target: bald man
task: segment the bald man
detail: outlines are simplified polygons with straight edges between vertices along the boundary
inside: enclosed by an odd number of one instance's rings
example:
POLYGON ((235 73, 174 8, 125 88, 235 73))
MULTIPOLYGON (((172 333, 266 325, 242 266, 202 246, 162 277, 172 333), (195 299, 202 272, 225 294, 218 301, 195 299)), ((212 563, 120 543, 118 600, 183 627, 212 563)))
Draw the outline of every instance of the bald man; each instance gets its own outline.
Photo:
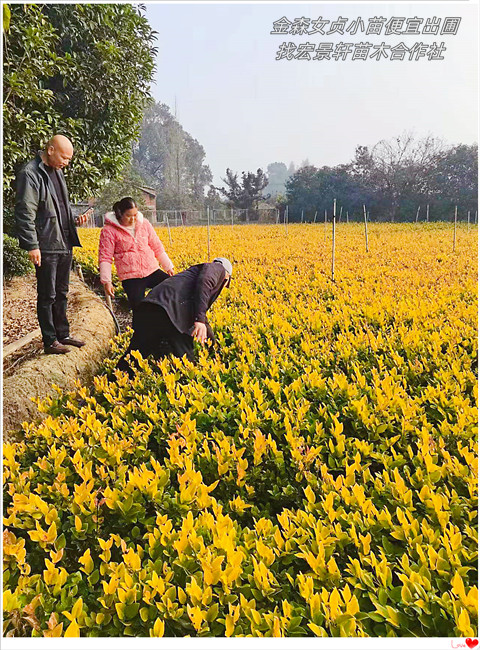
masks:
POLYGON ((64 354, 70 351, 68 346, 82 347, 85 343, 70 336, 69 325, 66 313, 70 271, 72 263, 72 246, 81 246, 75 226, 86 222, 87 212, 74 220, 62 169, 68 165, 73 155, 73 146, 70 140, 62 135, 55 135, 47 144, 43 151, 39 151, 35 159, 27 163, 20 171, 17 177, 17 192, 15 210, 15 218, 20 247, 26 250, 35 267, 37 282, 37 314, 42 334, 45 354, 64 354))

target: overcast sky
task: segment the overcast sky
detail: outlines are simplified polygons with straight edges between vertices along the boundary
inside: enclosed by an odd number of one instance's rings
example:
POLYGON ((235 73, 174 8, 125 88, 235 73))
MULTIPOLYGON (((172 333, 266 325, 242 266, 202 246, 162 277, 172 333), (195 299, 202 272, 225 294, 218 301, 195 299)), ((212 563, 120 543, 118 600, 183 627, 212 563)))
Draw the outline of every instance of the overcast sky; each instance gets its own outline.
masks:
POLYGON ((178 118, 183 127, 204 146, 208 163, 218 184, 228 166, 235 171, 255 170, 276 161, 299 164, 305 159, 318 166, 344 163, 352 159, 357 144, 372 146, 381 139, 390 138, 411 129, 419 136, 430 134, 443 138, 450 144, 478 142, 478 6, 444 2, 416 3, 398 3, 238 4, 195 4, 147 4, 147 17, 158 34, 157 82, 152 89, 155 99, 169 105, 173 113, 176 100, 178 118), (366 31, 369 18, 418 17, 425 19, 452 17, 462 18, 457 35, 390 35, 352 34, 312 35, 272 35, 273 23, 284 16, 291 21, 300 17, 336 21, 339 17, 348 18, 347 26, 360 16, 366 31), (347 60, 275 60, 282 42, 301 44, 337 43, 342 42, 414 46, 416 42, 445 44, 444 60, 397 61, 368 59, 352 61, 352 53, 347 60))

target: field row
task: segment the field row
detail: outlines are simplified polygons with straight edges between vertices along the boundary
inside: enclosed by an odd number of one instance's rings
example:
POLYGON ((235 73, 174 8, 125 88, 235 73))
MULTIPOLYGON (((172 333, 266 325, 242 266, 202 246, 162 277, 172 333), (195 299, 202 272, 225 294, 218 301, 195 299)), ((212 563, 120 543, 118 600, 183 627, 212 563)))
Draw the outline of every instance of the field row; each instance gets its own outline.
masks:
MULTIPOLYGON (((25 442, 4 446, 6 633, 39 636, 313 636, 477 636, 477 343, 476 243, 473 232, 459 231, 457 252, 452 254, 451 227, 431 224, 425 227, 371 224, 369 254, 365 250, 361 225, 351 223, 337 230, 337 282, 329 280, 330 235, 320 226, 280 226, 220 227, 211 228, 211 256, 228 256, 234 264, 233 282, 212 307, 210 320, 220 342, 216 349, 198 349, 197 364, 171 358, 153 364, 138 357, 134 380, 112 369, 129 336, 118 337, 103 370, 91 386, 58 396, 42 406, 49 416, 40 424, 25 425, 25 442)), ((178 270, 206 259, 206 228, 177 229, 163 242, 178 270)), ((76 257, 94 272, 98 231, 81 231, 85 246, 76 257)))

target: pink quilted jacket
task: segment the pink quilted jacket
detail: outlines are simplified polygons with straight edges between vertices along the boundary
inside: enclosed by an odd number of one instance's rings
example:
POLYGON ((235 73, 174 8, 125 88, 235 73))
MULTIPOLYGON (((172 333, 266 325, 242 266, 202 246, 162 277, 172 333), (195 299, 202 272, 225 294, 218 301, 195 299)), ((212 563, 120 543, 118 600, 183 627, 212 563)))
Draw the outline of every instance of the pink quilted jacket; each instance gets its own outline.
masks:
POLYGON ((100 279, 103 284, 111 281, 111 265, 114 260, 119 279, 124 280, 134 278, 144 278, 157 270, 160 264, 165 271, 172 269, 173 265, 167 254, 163 245, 149 221, 138 211, 137 216, 134 236, 123 226, 119 223, 114 213, 110 212, 105 215, 105 223, 100 235, 99 248, 99 259, 100 279))

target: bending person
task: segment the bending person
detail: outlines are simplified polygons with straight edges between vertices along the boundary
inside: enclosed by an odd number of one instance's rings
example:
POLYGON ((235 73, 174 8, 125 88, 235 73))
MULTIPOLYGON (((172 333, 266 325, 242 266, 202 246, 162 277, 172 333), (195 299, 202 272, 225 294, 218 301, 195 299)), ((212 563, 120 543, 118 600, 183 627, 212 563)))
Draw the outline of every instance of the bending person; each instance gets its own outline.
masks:
POLYGON ((193 341, 197 340, 204 345, 208 337, 214 343, 215 338, 207 319, 206 313, 225 286, 229 286, 232 273, 232 264, 225 258, 216 258, 213 262, 195 265, 157 285, 138 306, 134 311, 133 322, 133 334, 129 347, 117 366, 121 370, 125 370, 132 374, 125 357, 131 350, 138 350, 144 358, 150 356, 159 359, 169 354, 179 357, 185 356, 193 362, 194 356, 193 341))
POLYGON ((125 197, 113 205, 113 212, 108 212, 105 216, 105 223, 100 234, 99 251, 99 263, 100 277, 106 295, 114 296, 111 265, 114 260, 119 278, 127 295, 129 303, 132 309, 144 299, 146 288, 152 288, 174 274, 174 267, 153 227, 138 209, 134 199, 130 197, 125 197), (158 267, 163 266, 164 272, 158 267))

